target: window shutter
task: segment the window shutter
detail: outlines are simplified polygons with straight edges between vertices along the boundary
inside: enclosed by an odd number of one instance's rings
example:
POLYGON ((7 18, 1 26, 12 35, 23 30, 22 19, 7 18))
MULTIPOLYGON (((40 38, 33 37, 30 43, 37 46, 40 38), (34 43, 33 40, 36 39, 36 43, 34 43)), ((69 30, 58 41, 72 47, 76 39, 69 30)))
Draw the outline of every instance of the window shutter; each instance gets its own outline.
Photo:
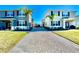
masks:
POLYGON ((58 11, 58 16, 60 16, 60 11, 58 11))
POLYGON ((53 15, 53 11, 51 11, 51 15, 53 15))
POLYGON ((70 12, 68 12, 68 16, 70 16, 70 12))

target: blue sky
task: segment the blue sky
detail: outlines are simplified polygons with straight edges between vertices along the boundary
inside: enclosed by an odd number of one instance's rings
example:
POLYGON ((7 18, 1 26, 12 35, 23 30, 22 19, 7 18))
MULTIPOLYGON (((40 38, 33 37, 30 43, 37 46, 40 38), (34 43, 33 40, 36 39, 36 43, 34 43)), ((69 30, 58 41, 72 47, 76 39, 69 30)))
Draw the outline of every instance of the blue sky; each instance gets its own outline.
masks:
POLYGON ((32 9, 32 16, 34 20, 34 22, 39 24, 43 18, 45 14, 48 10, 66 10, 64 11, 69 10, 77 11, 77 14, 79 14, 79 5, 0 5, 0 10, 10 10, 19 9, 25 7, 29 7, 27 8, 32 9))

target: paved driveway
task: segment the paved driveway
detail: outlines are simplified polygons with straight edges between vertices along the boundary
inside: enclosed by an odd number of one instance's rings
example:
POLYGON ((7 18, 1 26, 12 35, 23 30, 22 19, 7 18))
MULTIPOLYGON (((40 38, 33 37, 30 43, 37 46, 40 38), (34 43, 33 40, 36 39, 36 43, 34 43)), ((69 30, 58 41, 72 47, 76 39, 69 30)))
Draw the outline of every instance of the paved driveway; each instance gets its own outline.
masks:
POLYGON ((39 53, 43 53, 50 52, 50 53, 53 52, 57 53, 55 52, 79 52, 79 46, 61 37, 56 35, 56 34, 53 33, 48 31, 49 32, 45 31, 41 32, 43 31, 39 32, 31 32, 22 39, 24 40, 22 40, 10 51, 8 52, 13 52, 11 53, 16 52, 18 53, 19 52, 25 53, 23 52, 30 53, 34 53, 32 52, 37 53, 35 52, 39 53))
POLYGON ((50 31, 48 30, 43 27, 36 27, 38 28, 34 28, 30 31, 33 32, 44 31, 50 31))

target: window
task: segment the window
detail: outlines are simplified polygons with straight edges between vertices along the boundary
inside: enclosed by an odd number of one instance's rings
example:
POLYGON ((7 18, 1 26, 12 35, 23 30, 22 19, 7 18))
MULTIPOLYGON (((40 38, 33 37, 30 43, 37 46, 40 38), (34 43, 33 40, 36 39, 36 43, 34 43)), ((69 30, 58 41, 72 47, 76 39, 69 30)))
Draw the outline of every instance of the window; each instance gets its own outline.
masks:
POLYGON ((52 22, 51 20, 51 25, 54 26, 60 26, 60 21, 54 21, 52 22))
POLYGON ((53 21, 51 21, 51 27, 53 25, 53 21))
POLYGON ((23 16, 24 14, 24 12, 20 11, 19 12, 19 16, 23 16))
POLYGON ((53 21, 53 26, 55 26, 55 22, 57 21, 53 21))
POLYGON ((17 20, 17 26, 26 26, 27 25, 27 21, 23 20, 19 20, 18 22, 17 20))
POLYGON ((56 21, 56 26, 59 26, 60 25, 60 21, 56 21))
POLYGON ((10 17, 14 16, 13 15, 13 12, 7 12, 7 16, 10 17))
POLYGON ((66 17, 70 16, 70 12, 64 12, 63 11, 62 16, 66 17))

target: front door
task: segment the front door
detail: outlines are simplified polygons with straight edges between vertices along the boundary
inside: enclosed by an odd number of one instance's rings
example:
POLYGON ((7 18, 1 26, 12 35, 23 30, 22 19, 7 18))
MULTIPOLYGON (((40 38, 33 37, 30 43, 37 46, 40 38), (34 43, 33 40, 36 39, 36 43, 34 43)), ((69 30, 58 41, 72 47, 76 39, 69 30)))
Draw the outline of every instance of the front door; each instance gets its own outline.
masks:
POLYGON ((68 29, 69 29, 69 22, 65 22, 65 28, 68 29))
POLYGON ((11 23, 12 22, 8 21, 4 23, 6 23, 6 29, 9 29, 10 31, 11 27, 11 23))

